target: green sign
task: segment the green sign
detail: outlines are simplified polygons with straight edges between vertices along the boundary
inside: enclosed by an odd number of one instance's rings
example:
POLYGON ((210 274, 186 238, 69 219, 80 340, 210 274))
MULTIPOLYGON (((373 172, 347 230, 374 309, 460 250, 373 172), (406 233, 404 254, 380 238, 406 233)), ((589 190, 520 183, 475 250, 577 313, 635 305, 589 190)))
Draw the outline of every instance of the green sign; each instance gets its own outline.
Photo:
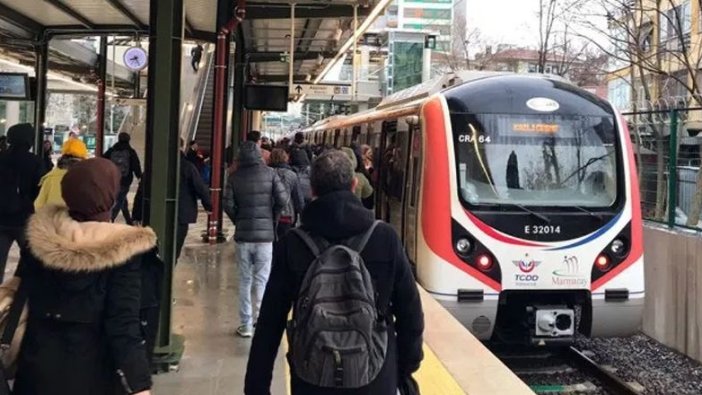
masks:
POLYGON ((423 57, 424 43, 412 42, 400 42, 396 41, 394 44, 393 63, 393 93, 422 83, 423 65, 423 57))

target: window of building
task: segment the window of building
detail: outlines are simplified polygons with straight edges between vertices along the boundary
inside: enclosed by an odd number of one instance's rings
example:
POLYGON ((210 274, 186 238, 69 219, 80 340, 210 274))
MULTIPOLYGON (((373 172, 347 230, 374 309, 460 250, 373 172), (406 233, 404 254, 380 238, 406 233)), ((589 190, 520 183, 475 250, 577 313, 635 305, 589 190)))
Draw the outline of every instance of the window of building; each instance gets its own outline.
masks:
POLYGON ((643 52, 648 52, 651 50, 653 41, 653 34, 654 28, 653 23, 647 22, 640 27, 639 33, 639 37, 638 41, 639 49, 643 52))
POLYGON ((531 63, 529 64, 528 65, 528 72, 531 73, 536 73, 537 71, 537 64, 531 63))
POLYGON ((415 18, 438 19, 451 19, 451 9, 436 9, 420 8, 408 7, 404 9, 403 13, 406 18, 415 18))
POLYGON ((682 50, 683 46, 688 47, 690 43, 691 23, 691 8, 690 1, 686 0, 685 2, 664 12, 659 16, 660 26, 660 40, 661 44, 665 44, 668 49, 673 50, 682 50))
POLYGON ((677 72, 670 76, 665 76, 661 77, 661 98, 683 98, 688 96, 687 83, 687 71, 682 71, 677 72))

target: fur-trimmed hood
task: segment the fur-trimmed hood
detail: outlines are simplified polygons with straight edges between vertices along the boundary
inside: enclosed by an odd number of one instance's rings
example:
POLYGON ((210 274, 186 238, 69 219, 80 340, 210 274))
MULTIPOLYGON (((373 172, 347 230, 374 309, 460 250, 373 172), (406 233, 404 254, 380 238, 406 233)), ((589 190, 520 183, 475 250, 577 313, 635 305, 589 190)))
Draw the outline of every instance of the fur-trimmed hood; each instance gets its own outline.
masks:
POLYGON ((123 265, 133 257, 153 249, 156 245, 157 238, 152 229, 118 224, 98 222, 79 222, 74 220, 69 216, 67 208, 58 206, 46 206, 30 218, 27 228, 27 239, 31 252, 48 268, 72 272, 91 272, 100 271, 123 265))

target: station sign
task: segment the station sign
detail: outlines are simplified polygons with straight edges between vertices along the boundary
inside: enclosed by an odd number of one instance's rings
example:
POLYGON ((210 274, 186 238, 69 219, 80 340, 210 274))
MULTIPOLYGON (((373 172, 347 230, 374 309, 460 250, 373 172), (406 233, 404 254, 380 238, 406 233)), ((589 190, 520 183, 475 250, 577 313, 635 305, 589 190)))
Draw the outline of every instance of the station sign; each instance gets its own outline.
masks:
POLYGON ((290 87, 290 94, 299 96, 303 95, 314 96, 329 96, 350 95, 352 94, 350 85, 335 85, 313 84, 297 84, 290 87))

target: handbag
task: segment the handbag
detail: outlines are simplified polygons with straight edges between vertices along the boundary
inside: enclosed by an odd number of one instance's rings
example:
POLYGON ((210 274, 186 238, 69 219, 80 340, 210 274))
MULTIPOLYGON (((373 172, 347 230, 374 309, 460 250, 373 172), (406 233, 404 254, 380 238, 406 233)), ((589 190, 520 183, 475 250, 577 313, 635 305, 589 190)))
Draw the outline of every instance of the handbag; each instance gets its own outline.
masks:
POLYGON ((0 338, 0 395, 8 395, 12 393, 9 386, 8 380, 13 379, 16 369, 16 364, 23 336, 25 332, 27 313, 27 288, 25 284, 20 278, 15 276, 0 285, 0 332, 2 335, 0 338))

